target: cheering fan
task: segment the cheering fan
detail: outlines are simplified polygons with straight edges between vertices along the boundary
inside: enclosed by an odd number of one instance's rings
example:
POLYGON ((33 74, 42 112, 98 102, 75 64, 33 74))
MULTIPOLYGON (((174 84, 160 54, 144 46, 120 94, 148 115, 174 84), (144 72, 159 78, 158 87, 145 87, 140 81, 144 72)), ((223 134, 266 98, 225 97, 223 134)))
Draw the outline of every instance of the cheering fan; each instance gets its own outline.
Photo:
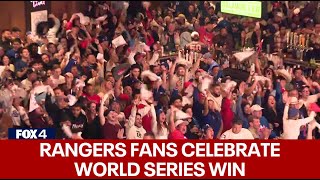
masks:
POLYGON ((48 21, 42 21, 37 24, 36 29, 36 34, 41 37, 42 37, 46 36, 50 28, 54 27, 55 26, 55 22, 53 18, 51 16, 50 18, 49 16, 48 21))

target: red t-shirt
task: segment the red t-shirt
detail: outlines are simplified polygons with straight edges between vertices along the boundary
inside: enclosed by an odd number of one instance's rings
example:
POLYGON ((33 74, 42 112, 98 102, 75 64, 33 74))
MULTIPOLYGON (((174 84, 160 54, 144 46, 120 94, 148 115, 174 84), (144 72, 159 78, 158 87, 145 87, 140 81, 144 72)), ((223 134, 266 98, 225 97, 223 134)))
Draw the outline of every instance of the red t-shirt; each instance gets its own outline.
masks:
POLYGON ((212 46, 213 42, 214 33, 212 32, 207 32, 204 26, 203 26, 199 28, 199 36, 200 42, 202 42, 208 46, 212 46))
POLYGON ((227 131, 227 130, 231 129, 232 125, 232 121, 234 117, 234 114, 231 108, 231 100, 226 98, 224 99, 223 100, 221 110, 221 114, 223 122, 223 132, 227 131))
POLYGON ((98 94, 95 94, 91 96, 87 94, 83 94, 83 97, 87 98, 89 102, 90 101, 96 103, 98 105, 100 105, 101 98, 100 97, 100 96, 96 95, 98 94))
POLYGON ((173 131, 173 132, 169 134, 168 139, 178 140, 181 139, 187 139, 184 135, 183 133, 182 135, 182 132, 178 130, 177 130, 173 131))

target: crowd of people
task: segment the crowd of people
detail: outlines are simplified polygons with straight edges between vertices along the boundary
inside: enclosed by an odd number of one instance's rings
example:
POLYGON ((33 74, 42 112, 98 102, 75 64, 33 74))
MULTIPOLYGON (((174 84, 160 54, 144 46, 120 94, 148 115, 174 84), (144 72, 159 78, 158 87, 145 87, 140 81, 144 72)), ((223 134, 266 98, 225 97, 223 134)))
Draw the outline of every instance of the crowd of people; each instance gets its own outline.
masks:
POLYGON ((302 67, 296 66, 289 70, 284 68, 283 64, 262 63, 267 53, 285 52, 287 45, 287 31, 310 35, 311 39, 309 46, 314 48, 307 54, 309 58, 320 59, 320 11, 318 2, 277 1, 267 2, 266 14, 260 19, 222 13, 220 2, 202 1, 181 1, 160 2, 161 6, 151 6, 155 2, 92 1, 85 12, 73 14, 64 13, 61 19, 50 13, 47 21, 38 24, 36 32, 21 33, 20 26, 2 30, 0 42, 0 71, 1 79, 0 102, 0 137, 5 140, 8 135, 8 128, 56 128, 56 139, 318 139, 320 127, 318 123, 320 88, 320 69, 314 70, 312 76, 305 75, 302 67), (244 59, 252 64, 244 69, 248 75, 243 79, 226 75, 224 70, 239 68, 239 60, 232 55, 237 52, 247 53, 244 48, 251 49, 252 54, 244 59))

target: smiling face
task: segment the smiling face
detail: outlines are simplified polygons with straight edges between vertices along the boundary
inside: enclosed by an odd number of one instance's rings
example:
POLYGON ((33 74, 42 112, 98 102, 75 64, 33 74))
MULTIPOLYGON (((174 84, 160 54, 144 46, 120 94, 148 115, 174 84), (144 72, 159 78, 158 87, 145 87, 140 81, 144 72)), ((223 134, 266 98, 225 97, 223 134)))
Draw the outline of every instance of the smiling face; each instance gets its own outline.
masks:
POLYGON ((178 130, 183 134, 185 134, 187 131, 187 125, 185 123, 181 123, 181 124, 177 126, 177 130, 178 130))
POLYGON ((118 113, 117 113, 114 111, 110 111, 108 115, 107 116, 108 121, 112 122, 116 122, 117 120, 118 113))
POLYGON ((301 94, 302 98, 308 98, 309 94, 310 96, 310 91, 308 87, 306 87, 302 89, 301 94))
POLYGON ((253 121, 249 123, 252 128, 253 126, 253 128, 258 130, 260 127, 260 120, 258 118, 254 118, 256 119, 253 119, 253 121))
POLYGON ((166 120, 166 114, 163 112, 161 112, 159 116, 159 121, 160 123, 164 123, 166 120))
POLYGON ((271 107, 275 107, 276 103, 275 98, 274 96, 269 96, 268 99, 268 106, 271 107))
POLYGON ((95 113, 96 111, 96 104, 94 103, 90 103, 89 107, 89 111, 92 113, 95 113))
POLYGON ((135 126, 137 126, 139 128, 143 127, 142 126, 142 119, 140 114, 137 114, 136 117, 135 122, 135 126))
POLYGON ((185 74, 185 68, 181 66, 179 67, 178 67, 177 71, 177 75, 180 76, 184 76, 185 74))
POLYGON ((2 63, 3 61, 3 65, 7 66, 7 64, 8 66, 10 61, 8 56, 3 56, 2 63))

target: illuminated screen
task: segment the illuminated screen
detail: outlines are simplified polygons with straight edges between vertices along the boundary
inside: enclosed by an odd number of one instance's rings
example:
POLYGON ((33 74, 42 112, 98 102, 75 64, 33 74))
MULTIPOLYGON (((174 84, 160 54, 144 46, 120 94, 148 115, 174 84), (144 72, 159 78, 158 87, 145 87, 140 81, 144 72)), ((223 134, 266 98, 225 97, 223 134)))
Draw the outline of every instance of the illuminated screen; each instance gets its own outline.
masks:
POLYGON ((261 18, 262 10, 262 2, 260 1, 221 1, 221 12, 226 13, 232 14, 245 16, 257 18, 261 18))

